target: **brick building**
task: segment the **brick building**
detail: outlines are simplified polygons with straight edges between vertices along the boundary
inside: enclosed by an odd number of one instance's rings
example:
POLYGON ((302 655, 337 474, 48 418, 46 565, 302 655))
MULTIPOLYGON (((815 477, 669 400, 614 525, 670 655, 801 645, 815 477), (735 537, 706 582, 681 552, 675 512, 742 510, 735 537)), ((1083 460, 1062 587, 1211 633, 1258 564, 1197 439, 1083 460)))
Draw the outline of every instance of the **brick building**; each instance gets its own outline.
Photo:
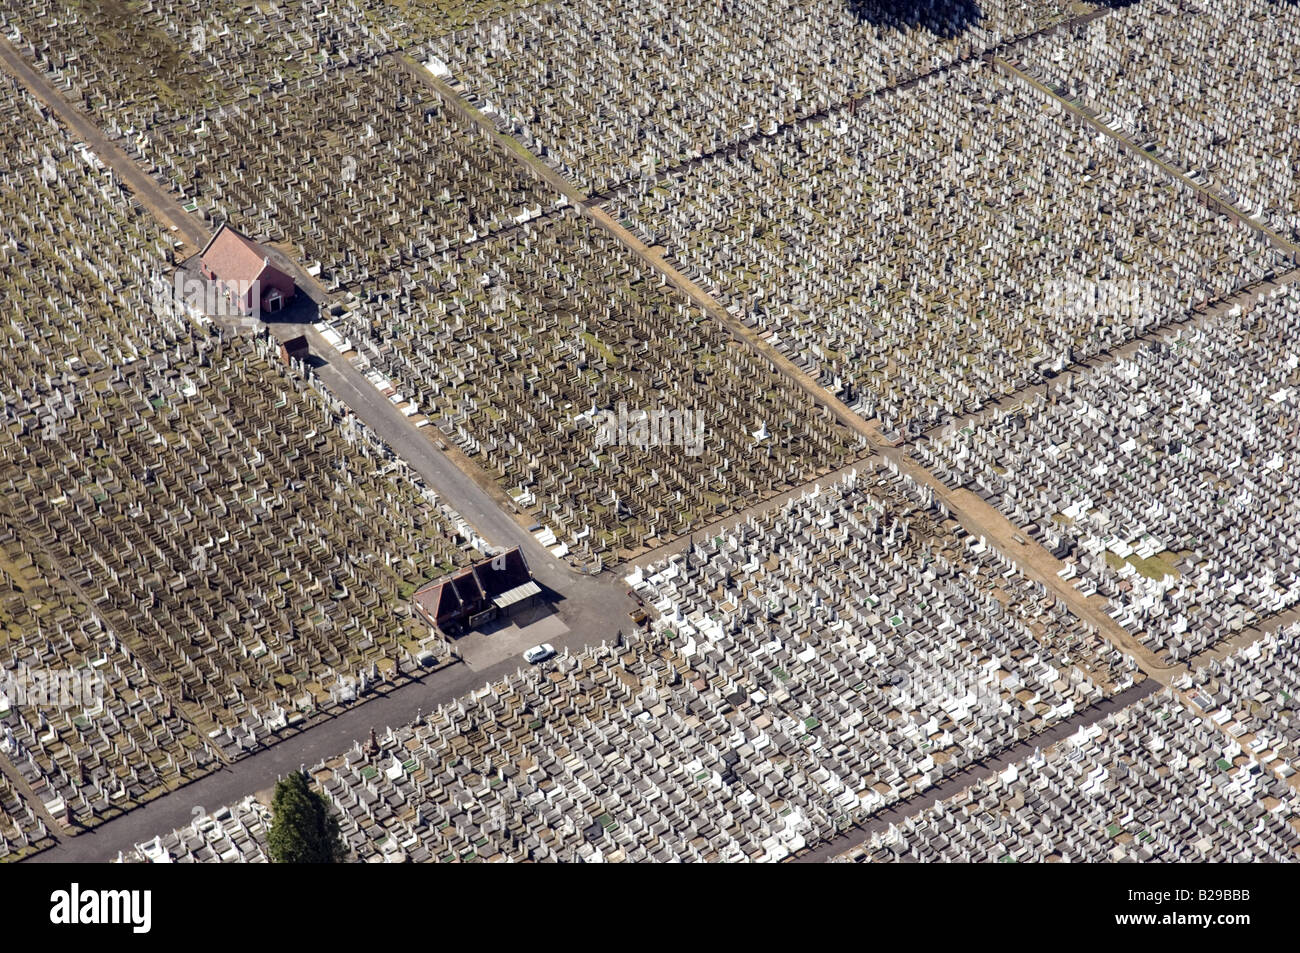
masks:
POLYGON ((503 613, 509 614, 537 603, 542 589, 533 579, 519 546, 502 553, 482 560, 467 568, 421 587, 413 596, 415 608, 428 623, 448 635, 456 636, 503 613))
POLYGON ((271 263, 268 253, 258 244, 224 223, 200 253, 200 269, 204 277, 214 282, 239 313, 248 315, 273 314, 286 307, 296 294, 296 285, 292 277, 271 263))

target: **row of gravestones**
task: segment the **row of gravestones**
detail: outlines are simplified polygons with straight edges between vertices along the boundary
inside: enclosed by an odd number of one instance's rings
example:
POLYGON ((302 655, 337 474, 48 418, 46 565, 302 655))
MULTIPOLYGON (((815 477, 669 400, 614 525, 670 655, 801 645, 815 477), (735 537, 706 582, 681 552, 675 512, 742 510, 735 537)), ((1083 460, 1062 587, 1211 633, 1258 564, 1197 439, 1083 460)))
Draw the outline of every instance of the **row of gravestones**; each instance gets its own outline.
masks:
MULTIPOLYGON (((586 859, 779 860, 898 800, 920 791, 1131 681, 1132 663, 1098 653, 1095 679, 1058 667, 1059 645, 1038 642, 1035 629, 1055 633, 1063 643, 1084 633, 1077 621, 1065 632, 1057 606, 1040 594, 1017 620, 993 595, 1008 569, 948 536, 914 498, 922 494, 883 472, 861 474, 796 500, 628 579, 640 595, 664 611, 649 633, 518 673, 400 728, 383 730, 312 769, 339 815, 343 834, 359 860, 586 859), (781 610, 746 614, 742 591, 699 592, 730 574, 738 591, 752 585, 781 610), (783 573, 781 547, 791 538, 824 557, 783 573), (856 571, 858 584, 836 578, 824 588, 815 580, 834 566, 856 571), (894 605, 911 594, 921 611, 894 605), (847 588, 852 597, 836 604, 829 595, 847 588), (882 614, 909 617, 900 625, 882 614)), ((200 832, 190 828, 164 837, 164 843, 192 845, 200 832)))
POLYGON ((1019 52, 1023 62, 1034 67, 1042 79, 1092 107, 1140 143, 1154 142, 1162 157, 1174 159, 1258 221, 1297 241, 1300 237, 1300 134, 1293 119, 1300 109, 1300 70, 1294 52, 1300 45, 1300 23, 1287 5, 1264 0, 1232 0, 1208 5, 1132 5, 1077 29, 1025 45, 1019 52))
MULTIPOLYGON (((410 615, 405 589, 471 559, 453 516, 371 435, 279 362, 271 338, 226 338, 189 320, 167 276, 167 242, 118 183, 54 123, 4 125, 7 171, 3 295, 14 303, 0 348, 0 481, 5 491, 6 558, 31 574, 11 585, 6 607, 3 667, 73 672, 94 664, 105 679, 103 712, 92 704, 17 707, 18 719, 7 723, 18 763, 55 817, 90 825, 210 769, 222 747, 231 758, 318 709, 356 703, 364 681, 400 677, 415 667, 413 652, 430 632, 410 615), (21 594, 39 584, 50 593, 29 605, 21 594)), ((28 94, 7 83, 0 97, 6 115, 36 110, 28 94)))
POLYGON ((537 154, 555 163, 584 189, 600 192, 642 175, 644 170, 672 166, 769 132, 779 124, 806 117, 980 53, 1066 19, 1068 5, 1051 0, 983 2, 977 17, 970 5, 939 1, 900 9, 888 4, 794 4, 781 0, 724 0, 702 4, 676 0, 629 6, 612 0, 580 0, 561 4, 537 4, 480 21, 427 44, 427 51, 537 154))

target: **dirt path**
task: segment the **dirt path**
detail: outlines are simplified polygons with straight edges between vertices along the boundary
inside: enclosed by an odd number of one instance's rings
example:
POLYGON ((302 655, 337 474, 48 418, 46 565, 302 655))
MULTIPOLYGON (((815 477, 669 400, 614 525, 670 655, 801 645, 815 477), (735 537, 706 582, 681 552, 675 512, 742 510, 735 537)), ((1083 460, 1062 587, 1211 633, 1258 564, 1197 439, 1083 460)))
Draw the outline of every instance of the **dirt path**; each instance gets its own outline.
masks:
POLYGON ((1079 105, 1065 98, 1018 66, 1000 57, 991 57, 993 63, 1008 75, 1017 78, 1053 99, 1070 112, 1115 141, 1125 150, 1157 167, 1168 176, 1196 194, 1212 209, 1254 230, 1292 258, 1292 262, 1300 261, 1300 247, 1270 228, 1251 218, 1223 196, 1218 189, 1201 185, 1193 181, 1178 167, 1153 152, 1145 150, 1131 139, 1102 122, 1092 108, 1079 105))
POLYGON ((182 246, 177 251, 178 260, 200 251, 209 237, 208 227, 183 209, 178 199, 166 190, 145 172, 88 117, 68 101, 44 75, 30 66, 7 39, 0 37, 0 63, 40 101, 57 115, 73 134, 85 142, 96 155, 109 166, 145 209, 166 228, 182 246))
POLYGON ((810 397, 818 409, 833 415, 842 425, 862 437, 898 469, 933 492, 967 531, 984 539, 1012 561, 1023 574, 1041 584, 1114 645, 1133 656, 1146 673, 1164 683, 1181 669, 1164 665, 1101 608, 1101 599, 1085 597, 1075 586, 1058 575, 1065 565, 1022 535, 1022 531, 988 503, 966 490, 953 490, 883 437, 876 426, 859 416, 678 269, 661 252, 645 244, 566 179, 510 137, 501 133, 492 121, 468 104, 455 88, 403 54, 396 59, 417 78, 435 90, 450 107, 480 127, 499 147, 529 168, 643 262, 651 267, 781 374, 798 384, 810 397))

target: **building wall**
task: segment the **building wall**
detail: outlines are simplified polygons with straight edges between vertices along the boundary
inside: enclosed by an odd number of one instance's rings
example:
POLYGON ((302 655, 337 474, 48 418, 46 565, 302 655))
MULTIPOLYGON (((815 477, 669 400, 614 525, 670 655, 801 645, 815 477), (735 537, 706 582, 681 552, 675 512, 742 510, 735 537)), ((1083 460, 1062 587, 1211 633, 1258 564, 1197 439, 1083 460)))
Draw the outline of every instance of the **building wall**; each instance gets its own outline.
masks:
POLYGON ((273 267, 267 266, 260 275, 262 303, 265 308, 267 294, 274 288, 279 290, 283 296, 286 307, 295 295, 296 288, 293 278, 273 267))

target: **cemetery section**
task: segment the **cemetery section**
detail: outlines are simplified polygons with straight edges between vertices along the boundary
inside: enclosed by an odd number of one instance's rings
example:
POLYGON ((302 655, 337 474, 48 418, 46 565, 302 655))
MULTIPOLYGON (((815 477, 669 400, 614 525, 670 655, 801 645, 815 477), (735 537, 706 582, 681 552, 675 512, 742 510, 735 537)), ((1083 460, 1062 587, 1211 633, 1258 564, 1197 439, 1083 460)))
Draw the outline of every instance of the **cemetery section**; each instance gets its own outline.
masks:
POLYGON ((1098 6, 1057 1, 947 0, 923 4, 864 2, 803 3, 796 0, 659 0, 634 5, 613 0, 572 0, 524 6, 430 41, 424 48, 486 111, 529 148, 588 192, 603 192, 647 173, 661 171, 772 133, 776 129, 981 54, 1000 45, 1065 22, 1073 10, 1096 11, 1098 6))
MULTIPOLYGON (((1136 668, 975 540, 961 535, 914 484, 882 467, 805 494, 628 578, 659 614, 648 634, 563 657, 551 671, 525 670, 400 728, 384 731, 311 769, 340 815, 349 844, 361 860, 781 860, 1134 683, 1136 668)), ((231 825, 175 831, 151 847, 181 856, 256 858, 257 827, 238 817, 231 825)))
POLYGON ((15 707, 4 724, 8 755, 64 820, 87 827, 256 747, 327 709, 355 704, 369 684, 405 678, 425 655, 446 661, 448 648, 410 611, 409 598, 417 585, 477 556, 455 516, 336 401, 309 388, 304 377, 284 365, 265 332, 239 338, 190 317, 173 291, 168 240, 92 153, 68 137, 31 97, 7 80, 0 91, 7 211, 0 298, 8 303, 0 355, 5 427, 0 431, 0 481, 7 583, 22 592, 0 645, 6 671, 21 665, 66 669, 92 666, 108 679, 102 713, 15 707))
POLYGON ((138 154, 162 183, 211 221, 226 221, 264 241, 283 243, 328 289, 383 299, 399 293, 429 262, 460 255, 494 233, 553 212, 562 201, 539 188, 527 170, 498 153, 475 130, 393 60, 386 58, 334 71, 203 114, 193 122, 169 124, 149 133, 138 154), (250 139, 246 131, 269 122, 268 142, 250 139))
POLYGON ((1021 65, 1064 96, 1089 107, 1141 145, 1175 163, 1254 219, 1300 242, 1300 125, 1295 121, 1300 108, 1300 23, 1292 4, 1260 0, 1202 3, 1178 2, 1132 4, 1089 23, 1026 43, 1017 52, 1021 65))
POLYGON ((1055 862, 1296 862, 1300 857, 1300 795, 1289 759, 1295 757, 1300 630, 1294 626, 1200 672, 1186 697, 1170 688, 1125 710, 911 818, 842 855, 848 861, 1055 862))
POLYGON ((338 321, 369 360, 421 406, 443 433, 492 474, 519 505, 535 509, 558 541, 583 561, 616 565, 626 554, 668 540, 833 470, 865 451, 864 443, 787 379, 729 337, 724 329, 588 220, 570 211, 479 242, 458 254, 435 256, 411 271, 401 295, 351 306, 338 321), (637 422, 659 411, 691 423, 665 435, 637 422), (619 432, 619 413, 629 422, 619 432))
POLYGON ((1047 377, 1282 269, 1288 257, 1259 236, 1204 208, 1192 191, 1166 179, 1033 88, 980 61, 753 143, 731 153, 623 190, 614 206, 643 241, 664 246, 674 261, 826 388, 890 435, 905 438, 1047 377))
POLYGON ((985 497, 1067 560, 1078 585, 1106 597, 1111 614, 1150 648, 1172 660, 1187 660, 1219 640, 1300 603, 1294 476, 1300 454, 1296 398, 1300 391, 1300 350, 1297 346, 1300 294, 1289 284, 1161 339, 1143 343, 1132 356, 1053 382, 1046 392, 970 426, 951 427, 945 436, 916 445, 914 456, 950 485, 964 485, 985 497))
POLYGON ((0 4, 0 32, 55 82, 74 103, 102 119, 108 132, 131 139, 168 124, 196 124, 207 111, 251 103, 264 93, 309 84, 326 75, 380 55, 386 47, 363 27, 364 0, 277 0, 273 3, 214 0, 6 0, 0 4))

